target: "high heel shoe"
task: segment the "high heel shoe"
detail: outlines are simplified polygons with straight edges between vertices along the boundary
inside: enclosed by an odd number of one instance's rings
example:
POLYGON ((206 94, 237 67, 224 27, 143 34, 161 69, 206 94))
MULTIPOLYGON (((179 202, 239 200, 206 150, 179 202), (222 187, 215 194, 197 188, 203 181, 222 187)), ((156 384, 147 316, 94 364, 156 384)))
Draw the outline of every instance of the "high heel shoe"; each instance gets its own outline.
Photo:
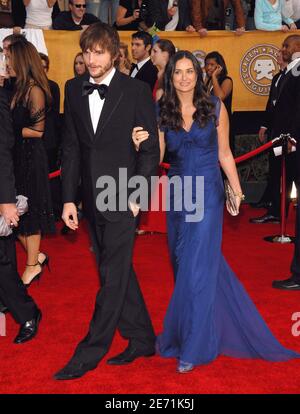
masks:
POLYGON ((51 272, 50 267, 50 263, 49 265, 50 260, 49 256, 45 253, 41 253, 45 256, 45 258, 43 262, 38 261, 38 265, 39 263, 42 269, 46 266, 47 266, 49 272, 51 272))
POLYGON ((190 363, 183 361, 180 360, 177 367, 177 372, 180 373, 187 373, 193 370, 194 369, 194 365, 191 363, 190 363))
POLYGON ((32 265, 27 264, 25 265, 29 267, 33 267, 39 265, 40 265, 41 269, 41 271, 32 278, 30 282, 26 284, 24 283, 25 288, 29 288, 31 284, 35 281, 39 281, 41 277, 43 270, 43 269, 42 265, 38 262, 36 264, 32 265))

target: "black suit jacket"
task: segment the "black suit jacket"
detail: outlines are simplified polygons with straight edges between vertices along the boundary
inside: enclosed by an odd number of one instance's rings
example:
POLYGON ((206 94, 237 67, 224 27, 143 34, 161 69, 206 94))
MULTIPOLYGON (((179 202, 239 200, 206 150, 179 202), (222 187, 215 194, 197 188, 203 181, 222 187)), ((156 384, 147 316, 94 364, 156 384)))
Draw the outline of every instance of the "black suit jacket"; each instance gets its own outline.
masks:
POLYGON ((300 104, 300 63, 286 74, 284 79, 281 83, 277 96, 276 104, 272 112, 270 124, 271 136, 273 138, 288 133, 297 140, 297 176, 300 177, 300 104), (298 73, 298 77, 294 75, 298 73))
POLYGON ((118 212, 119 182, 119 168, 126 168, 128 180, 135 175, 144 176, 148 181, 152 175, 156 175, 159 161, 159 145, 156 119, 154 105, 149 87, 144 83, 131 78, 116 71, 110 84, 101 114, 96 133, 94 134, 89 108, 89 96, 82 96, 82 83, 90 77, 87 75, 67 81, 65 91, 65 103, 63 141, 62 181, 63 191, 63 202, 75 202, 79 180, 81 176, 83 193, 83 204, 86 216, 93 222, 103 216, 110 221, 118 221, 123 213, 128 215, 128 211, 118 212), (117 212, 108 211, 100 213, 96 208, 96 198, 104 190, 97 187, 97 179, 107 175, 113 177, 117 185, 115 196, 117 212), (135 150, 132 140, 132 129, 136 126, 141 126, 150 133, 149 139, 142 143, 138 152, 135 150))
POLYGON ((272 126, 272 121, 274 109, 273 101, 277 96, 276 83, 281 73, 282 72, 277 72, 279 73, 275 74, 272 80, 270 91, 265 111, 263 119, 262 127, 263 126, 270 130, 272 126))
POLYGON ((0 204, 7 203, 16 203, 16 198, 15 187, 14 172, 12 156, 12 149, 14 145, 14 137, 10 110, 7 97, 7 93, 4 88, 0 88, 0 204))
MULTIPOLYGON (((155 84, 157 80, 157 76, 158 72, 157 68, 153 64, 151 60, 151 58, 149 61, 145 63, 142 67, 137 73, 135 77, 135 79, 137 79, 147 83, 150 87, 152 91, 153 91, 155 84)), ((133 71, 134 67, 134 65, 133 65, 130 71, 130 76, 133 71)))
MULTIPOLYGON (((171 21, 171 18, 169 17, 167 12, 168 8, 168 0, 151 0, 149 4, 150 12, 152 19, 155 23, 159 30, 164 30, 166 25, 171 21)), ((178 6, 179 10, 179 21, 176 30, 180 31, 184 31, 188 26, 192 24, 191 19, 191 12, 190 7, 189 0, 179 0, 178 6)))

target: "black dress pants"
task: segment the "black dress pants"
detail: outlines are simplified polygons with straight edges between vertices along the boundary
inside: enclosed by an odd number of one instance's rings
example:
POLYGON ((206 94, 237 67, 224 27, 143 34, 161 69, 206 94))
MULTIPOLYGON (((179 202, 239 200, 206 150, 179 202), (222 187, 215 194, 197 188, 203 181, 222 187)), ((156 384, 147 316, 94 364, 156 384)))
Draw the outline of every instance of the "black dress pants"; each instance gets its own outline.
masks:
POLYGON ((93 364, 98 363, 108 351, 117 328, 124 338, 129 340, 130 345, 145 353, 154 351, 155 343, 155 336, 153 328, 132 264, 133 247, 135 238, 135 220, 131 212, 124 213, 118 222, 110 222, 104 219, 98 220, 97 224, 90 224, 91 237, 95 254, 98 262, 101 284, 101 288, 97 294, 94 312, 87 335, 77 346, 74 357, 82 362, 93 364))
POLYGON ((16 264, 15 240, 13 236, 7 237, 0 237, 0 300, 7 307, 17 323, 22 324, 34 318, 37 311, 37 307, 32 298, 28 294, 26 289, 18 274, 16 264))

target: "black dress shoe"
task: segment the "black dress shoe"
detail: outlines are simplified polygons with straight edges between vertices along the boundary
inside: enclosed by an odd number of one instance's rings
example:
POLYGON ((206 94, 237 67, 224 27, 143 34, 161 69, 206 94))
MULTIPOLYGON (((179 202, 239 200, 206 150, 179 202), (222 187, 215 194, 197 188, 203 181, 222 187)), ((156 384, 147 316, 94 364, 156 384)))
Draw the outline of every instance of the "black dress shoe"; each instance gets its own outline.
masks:
POLYGON ((97 368, 98 363, 96 364, 89 364, 78 361, 76 361, 71 359, 68 364, 54 375, 54 379, 59 380, 70 380, 79 378, 86 374, 87 372, 97 368))
POLYGON ((20 344, 28 341, 32 339, 37 335, 39 323, 42 317, 42 314, 40 310, 38 310, 36 316, 31 320, 27 321, 23 324, 21 326, 19 332, 14 341, 15 344, 20 344))
POLYGON ((258 224, 267 223, 273 223, 277 224, 280 223, 280 218, 267 213, 267 214, 264 215, 256 218, 251 218, 249 221, 252 223, 258 224))
POLYGON ((127 347, 125 351, 114 357, 108 360, 107 359, 107 364, 112 365, 123 365, 128 364, 132 362, 136 359, 140 357, 150 357, 155 355, 155 350, 144 351, 133 347, 127 347))
POLYGON ((290 279, 274 281, 272 283, 272 287, 277 289, 290 290, 300 290, 300 283, 295 282, 293 279, 289 278, 290 279))

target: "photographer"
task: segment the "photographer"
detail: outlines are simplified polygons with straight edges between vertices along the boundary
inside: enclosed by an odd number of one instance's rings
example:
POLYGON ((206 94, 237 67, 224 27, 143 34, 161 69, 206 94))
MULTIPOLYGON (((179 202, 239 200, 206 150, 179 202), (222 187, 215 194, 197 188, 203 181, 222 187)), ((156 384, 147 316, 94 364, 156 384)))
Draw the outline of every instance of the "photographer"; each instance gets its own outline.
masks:
POLYGON ((195 30, 191 22, 191 14, 189 0, 152 0, 149 5, 150 13, 155 24, 158 29, 166 31, 175 31, 173 30, 182 31, 188 31, 193 32, 195 30))
POLYGON ((147 31, 149 27, 153 26, 153 20, 149 11, 148 4, 149 0, 121 0, 117 12, 116 21, 115 25, 118 30, 122 30, 135 31, 140 30, 147 31))

